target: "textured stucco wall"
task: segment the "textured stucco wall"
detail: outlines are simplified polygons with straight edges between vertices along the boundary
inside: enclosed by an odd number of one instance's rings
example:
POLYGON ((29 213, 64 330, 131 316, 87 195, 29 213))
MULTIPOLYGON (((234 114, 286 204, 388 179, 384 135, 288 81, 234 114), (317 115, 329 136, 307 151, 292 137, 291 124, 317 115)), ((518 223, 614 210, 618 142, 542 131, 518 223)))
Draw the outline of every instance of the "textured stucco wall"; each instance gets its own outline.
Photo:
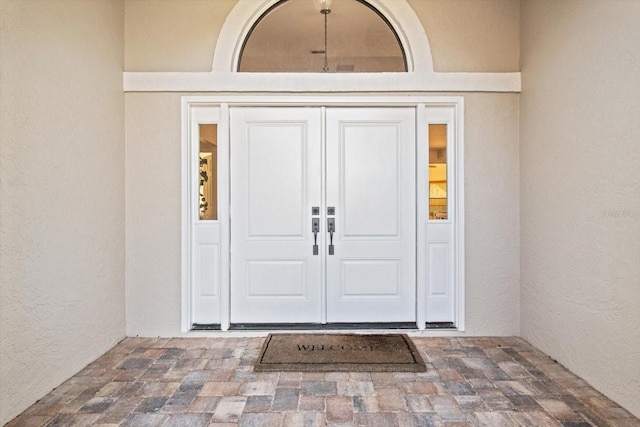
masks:
MULTIPOLYGON (((130 71, 210 71, 216 42, 224 20, 238 0, 126 0, 125 39, 125 70, 130 71)), ((407 0, 424 26, 430 41, 436 71, 500 72, 505 71, 519 71, 519 0, 407 0)))
POLYGON ((117 1, 41 1, 1 0, 0 8, 0 209, 0 424, 6 422, 117 343, 125 335, 124 259, 124 132, 122 80, 124 3, 117 1))
POLYGON ((125 0, 125 71, 211 71, 214 50, 220 30, 227 16, 238 0, 125 0))
POLYGON ((181 294, 181 118, 180 94, 146 93, 129 93, 125 95, 126 176, 126 235, 127 257, 126 262, 127 336, 180 336, 181 294))
POLYGON ((422 24, 428 37, 431 48, 435 71, 446 72, 511 72, 520 70, 519 58, 520 0, 407 0, 416 13, 422 24))
POLYGON ((518 94, 465 94, 465 232, 467 328, 470 335, 519 335, 519 199, 518 94))
MULTIPOLYGON (((125 97, 126 108, 127 282, 127 335, 156 336, 180 336, 180 217, 181 213, 180 162, 180 94, 127 93, 125 97)), ((518 335, 518 316, 519 247, 518 210, 519 205, 518 182, 518 94, 465 94, 465 119, 466 273, 467 335, 518 335)))
POLYGON ((522 7, 522 65, 523 90, 521 100, 521 320, 523 337, 640 417, 640 242, 640 30, 640 1, 564 1, 524 1, 522 7))

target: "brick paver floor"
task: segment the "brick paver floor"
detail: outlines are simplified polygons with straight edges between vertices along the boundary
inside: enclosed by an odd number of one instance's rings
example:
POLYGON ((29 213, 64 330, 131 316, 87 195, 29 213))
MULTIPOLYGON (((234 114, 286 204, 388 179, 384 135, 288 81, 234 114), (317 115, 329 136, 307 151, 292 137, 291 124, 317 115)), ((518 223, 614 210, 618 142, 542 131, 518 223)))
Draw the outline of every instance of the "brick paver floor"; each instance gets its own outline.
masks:
POLYGON ((264 338, 183 338, 167 339, 127 338, 90 365, 47 395, 11 422, 7 426, 79 426, 90 425, 117 426, 295 426, 489 426, 640 426, 639 420, 547 356, 519 338, 435 338, 413 337, 414 341, 427 363, 427 373, 293 373, 254 373, 252 367, 264 338))

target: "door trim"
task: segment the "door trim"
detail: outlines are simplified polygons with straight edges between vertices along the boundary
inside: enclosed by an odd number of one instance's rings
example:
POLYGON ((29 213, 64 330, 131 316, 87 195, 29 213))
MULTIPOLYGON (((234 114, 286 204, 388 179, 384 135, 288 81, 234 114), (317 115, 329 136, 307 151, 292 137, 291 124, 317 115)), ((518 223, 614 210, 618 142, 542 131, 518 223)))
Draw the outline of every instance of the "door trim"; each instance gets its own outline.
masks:
MULTIPOLYGON (((181 332, 189 332, 197 321, 193 302, 198 298, 194 271, 197 259, 195 246, 201 237, 200 233, 208 224, 198 218, 194 194, 198 170, 194 155, 199 144, 197 128, 199 123, 216 123, 218 127, 219 161, 218 184, 219 227, 220 231, 216 244, 220 245, 218 264, 221 268, 213 279, 217 290, 216 295, 209 297, 211 310, 216 312, 206 322, 216 324, 224 331, 230 328, 230 275, 229 252, 230 245, 229 222, 230 218, 229 177, 229 106, 263 106, 390 107, 399 106, 416 108, 416 133, 417 145, 416 162, 423 162, 426 154, 420 148, 427 139, 428 114, 432 111, 441 111, 449 109, 451 120, 451 131, 455 163, 455 188, 452 202, 454 206, 451 221, 453 228, 453 268, 452 287, 455 330, 465 331, 464 209, 464 98, 460 96, 385 96, 381 95, 363 96, 320 94, 311 96, 255 95, 183 96, 181 100, 182 122, 181 149, 182 180, 181 263, 181 332)), ((427 271, 425 258, 427 231, 426 222, 418 220, 416 237, 417 253, 417 312, 417 329, 426 329, 425 307, 427 271)), ((416 190, 417 218, 424 218, 428 198, 421 183, 421 176, 418 172, 416 190)), ((422 166, 418 163, 415 170, 420 171, 422 166)))

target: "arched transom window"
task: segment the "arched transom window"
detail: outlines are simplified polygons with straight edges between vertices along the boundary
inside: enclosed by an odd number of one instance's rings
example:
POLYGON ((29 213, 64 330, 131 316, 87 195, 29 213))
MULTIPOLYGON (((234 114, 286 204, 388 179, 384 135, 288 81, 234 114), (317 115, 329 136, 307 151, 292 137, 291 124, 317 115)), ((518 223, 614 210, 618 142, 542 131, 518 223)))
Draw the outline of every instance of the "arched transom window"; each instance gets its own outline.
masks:
POLYGON ((265 12, 256 22, 246 38, 239 58, 238 71, 245 72, 407 72, 407 66, 405 54, 396 33, 387 20, 376 10, 363 0, 282 0, 265 12))

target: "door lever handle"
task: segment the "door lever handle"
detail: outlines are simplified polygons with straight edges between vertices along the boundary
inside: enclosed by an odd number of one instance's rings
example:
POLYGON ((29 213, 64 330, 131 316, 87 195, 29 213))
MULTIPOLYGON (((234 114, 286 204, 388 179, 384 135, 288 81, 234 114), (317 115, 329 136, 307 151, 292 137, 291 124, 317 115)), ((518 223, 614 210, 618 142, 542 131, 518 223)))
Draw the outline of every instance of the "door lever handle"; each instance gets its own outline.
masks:
POLYGON ((314 234, 314 236, 313 255, 318 255, 317 235, 319 231, 320 225, 320 219, 318 218, 312 218, 312 231, 314 234))
POLYGON ((334 255, 333 235, 335 231, 335 218, 328 218, 327 221, 327 231, 329 232, 330 236, 330 242, 328 250, 328 254, 330 255, 334 255))

